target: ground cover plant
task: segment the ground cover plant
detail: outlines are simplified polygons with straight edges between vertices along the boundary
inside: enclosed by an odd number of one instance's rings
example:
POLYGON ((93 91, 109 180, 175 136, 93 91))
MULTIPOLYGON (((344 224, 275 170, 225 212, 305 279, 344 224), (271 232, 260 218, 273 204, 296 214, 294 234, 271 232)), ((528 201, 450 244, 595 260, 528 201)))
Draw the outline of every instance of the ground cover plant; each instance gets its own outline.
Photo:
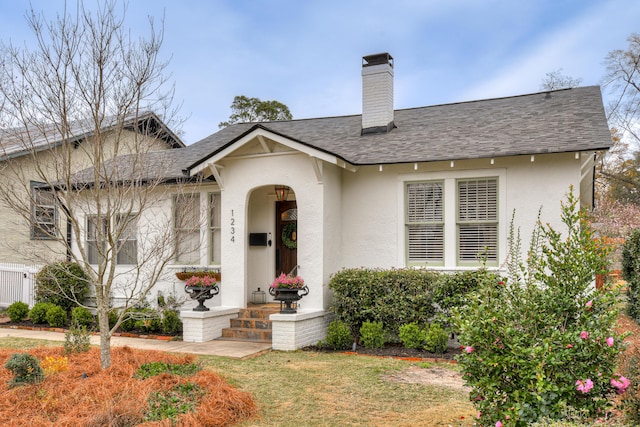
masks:
POLYGON ((65 355, 64 349, 59 347, 40 347, 18 350, 7 348, 0 349, 0 362, 3 366, 17 354, 21 358, 36 359, 45 365, 49 374, 35 384, 26 384, 14 387, 14 375, 10 369, 0 369, 0 424, 4 426, 101 426, 166 425, 167 420, 175 419, 181 426, 230 425, 254 416, 256 410, 255 403, 249 394, 233 388, 212 371, 193 370, 194 356, 172 355, 160 352, 135 350, 125 347, 113 349, 113 365, 107 369, 101 369, 96 347, 86 352, 65 355), (144 364, 154 364, 142 369, 144 379, 135 377, 144 364), (152 423, 162 419, 161 424, 152 423), (182 364, 186 368, 175 368, 182 364))
POLYGON ((622 392, 629 386, 615 366, 623 349, 623 337, 614 330, 618 315, 616 293, 606 287, 596 291, 591 284, 595 275, 606 273, 607 251, 596 240, 582 212, 577 209, 578 201, 571 192, 562 207, 562 221, 566 227, 563 233, 541 224, 534 233, 527 263, 520 260, 519 239, 512 227, 510 241, 512 258, 509 264, 509 280, 496 283, 494 278, 486 277, 478 292, 470 297, 469 304, 460 310, 457 325, 464 351, 458 359, 466 381, 472 388, 471 396, 478 411, 480 425, 527 426, 542 419, 563 420, 569 412, 579 414, 585 420, 604 417, 610 409, 610 399, 613 394, 622 392))

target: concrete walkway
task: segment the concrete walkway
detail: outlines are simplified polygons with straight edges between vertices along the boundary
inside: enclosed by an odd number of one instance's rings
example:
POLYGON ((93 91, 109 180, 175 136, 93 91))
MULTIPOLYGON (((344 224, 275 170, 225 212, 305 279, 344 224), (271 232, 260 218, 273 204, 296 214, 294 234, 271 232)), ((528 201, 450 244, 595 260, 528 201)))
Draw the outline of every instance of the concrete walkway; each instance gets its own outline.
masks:
MULTIPOLYGON (((271 348, 271 344, 221 340, 215 340, 202 343, 193 343, 178 341, 167 341, 155 339, 120 337, 115 336, 111 338, 111 346, 126 346, 141 349, 164 351, 168 352, 187 353, 202 355, 223 356, 234 358, 244 358, 261 352, 271 348)), ((56 332, 27 330, 5 328, 0 328, 0 338, 7 337, 38 339, 53 341, 65 341, 65 333, 56 332)), ((90 342, 95 345, 99 345, 99 336, 93 335, 90 342)))

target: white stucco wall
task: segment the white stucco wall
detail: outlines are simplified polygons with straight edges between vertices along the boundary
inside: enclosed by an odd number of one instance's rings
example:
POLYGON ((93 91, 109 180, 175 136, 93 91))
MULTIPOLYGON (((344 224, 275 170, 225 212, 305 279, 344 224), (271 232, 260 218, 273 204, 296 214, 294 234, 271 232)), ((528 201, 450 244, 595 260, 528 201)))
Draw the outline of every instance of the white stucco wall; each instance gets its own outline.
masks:
POLYGON ((257 282, 261 283, 264 276, 270 283, 274 273, 273 263, 268 267, 270 251, 275 251, 274 247, 267 249, 264 255, 258 255, 248 246, 248 234, 255 227, 262 227, 259 232, 267 232, 268 226, 273 230, 274 225, 266 224, 273 218, 273 214, 267 214, 267 219, 257 219, 260 209, 257 200, 269 203, 267 209, 272 209, 275 198, 271 202, 262 195, 263 188, 279 184, 291 187, 297 201, 298 217, 298 242, 297 255, 300 272, 311 292, 300 303, 307 309, 322 309, 324 305, 322 286, 324 274, 323 257, 323 185, 319 183, 308 156, 303 154, 282 154, 277 156, 253 157, 238 160, 226 159, 221 174, 223 182, 222 201, 222 273, 225 281, 233 290, 225 289, 221 297, 223 306, 245 306, 257 282), (250 265, 249 260, 258 260, 258 265, 250 265), (252 194, 257 188, 256 199, 252 201, 252 194))
MULTIPOLYGON (((420 164, 416 170, 413 164, 384 166, 381 172, 378 166, 361 167, 355 172, 343 171, 342 218, 342 252, 341 267, 374 267, 385 268, 406 266, 404 219, 404 182, 427 180, 447 180, 454 182, 459 176, 468 178, 496 176, 499 180, 499 263, 503 263, 507 249, 507 234, 512 212, 516 210, 515 225, 521 229, 523 251, 527 249, 539 208, 543 207, 541 220, 561 230, 560 213, 560 202, 566 198, 571 183, 577 195, 580 190, 580 174, 581 160, 575 158, 574 153, 553 155, 537 155, 532 163, 530 155, 510 158, 496 158, 492 165, 489 159, 463 161, 449 162, 420 164)), ((450 214, 445 225, 445 240, 455 239, 455 184, 445 187, 445 202, 451 209, 444 214, 450 214)), ((456 265, 455 244, 446 244, 445 269, 460 268, 456 265)))

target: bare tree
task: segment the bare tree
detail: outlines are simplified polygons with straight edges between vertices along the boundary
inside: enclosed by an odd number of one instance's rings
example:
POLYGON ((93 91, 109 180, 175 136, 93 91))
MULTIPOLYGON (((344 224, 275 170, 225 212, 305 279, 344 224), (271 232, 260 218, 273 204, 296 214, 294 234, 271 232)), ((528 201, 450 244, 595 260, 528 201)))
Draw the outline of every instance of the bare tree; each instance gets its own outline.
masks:
POLYGON ((606 177, 608 190, 614 198, 640 206, 640 34, 633 33, 627 38, 628 44, 627 49, 617 49, 610 52, 605 59, 607 73, 604 79, 604 85, 609 93, 611 101, 608 106, 609 123, 611 127, 615 129, 614 148, 607 157, 602 169, 602 174, 606 177))
POLYGON ((2 149, 0 201, 31 226, 33 248, 29 253, 37 253, 38 246, 48 253, 66 257, 82 266, 88 275, 96 306, 100 335, 100 358, 103 369, 111 365, 110 338, 125 316, 125 309, 145 299, 159 279, 166 264, 176 257, 176 247, 171 230, 171 198, 184 183, 177 179, 168 184, 167 177, 174 166, 173 152, 161 141, 171 134, 151 111, 157 112, 166 119, 176 112, 170 110, 173 92, 165 74, 167 63, 159 59, 164 29, 157 29, 151 17, 149 38, 134 38, 124 25, 125 5, 119 12, 117 1, 108 1, 91 10, 80 1, 75 11, 66 11, 50 22, 32 9, 26 19, 37 40, 35 47, 4 45, 0 72, 0 142, 2 149), (109 314, 114 296, 120 298, 121 308, 116 326, 109 327, 109 314))
POLYGON ((542 82, 541 86, 541 90, 547 91, 578 87, 582 82, 582 78, 575 78, 568 76, 564 75, 562 68, 555 70, 551 72, 546 73, 545 77, 542 82))

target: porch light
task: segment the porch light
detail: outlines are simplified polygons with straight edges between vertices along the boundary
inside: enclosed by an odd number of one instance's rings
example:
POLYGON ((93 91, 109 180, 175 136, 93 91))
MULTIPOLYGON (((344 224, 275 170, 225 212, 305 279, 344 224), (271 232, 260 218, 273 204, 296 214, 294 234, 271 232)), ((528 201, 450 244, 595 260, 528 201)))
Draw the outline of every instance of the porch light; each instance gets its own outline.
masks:
POLYGON ((275 193, 277 201, 281 202, 287 200, 290 190, 289 186, 277 185, 275 187, 275 193))

